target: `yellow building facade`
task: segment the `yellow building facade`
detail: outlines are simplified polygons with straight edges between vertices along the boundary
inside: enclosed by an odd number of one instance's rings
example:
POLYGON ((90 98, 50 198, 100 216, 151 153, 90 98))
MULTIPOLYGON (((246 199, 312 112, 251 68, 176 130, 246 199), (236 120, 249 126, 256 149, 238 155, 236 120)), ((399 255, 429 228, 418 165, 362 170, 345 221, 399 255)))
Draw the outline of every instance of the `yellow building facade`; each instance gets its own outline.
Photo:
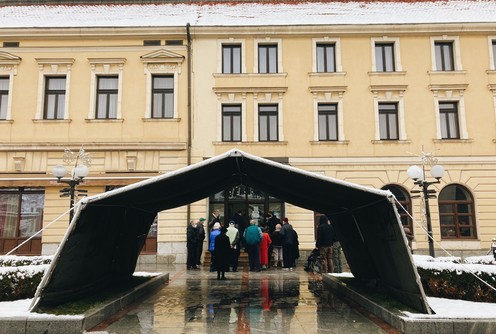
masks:
MULTIPOLYGON (((0 27, 0 168, 0 251, 5 254, 44 226, 42 234, 20 247, 16 254, 53 254, 66 231, 68 220, 68 198, 59 196, 63 186, 52 174, 52 167, 63 163, 65 147, 76 153, 82 146, 92 159, 89 174, 78 187, 91 195, 174 170, 236 148, 292 166, 374 188, 391 189, 404 207, 399 209, 403 221, 414 233, 413 252, 428 253, 424 202, 409 191, 419 189, 405 173, 410 165, 422 165, 421 152, 431 153, 447 171, 438 184, 431 185, 438 197, 429 199, 436 256, 457 255, 486 254, 496 233, 496 154, 496 69, 495 65, 496 23, 441 23, 328 24, 318 22, 298 25, 204 24, 93 27, 73 25, 62 27, 0 27)), ((187 206, 159 213, 155 235, 151 234, 142 260, 185 264, 187 220, 209 217, 212 210, 219 207, 224 221, 243 208, 251 215, 273 211, 288 218, 298 233, 301 251, 312 250, 315 242, 315 213, 239 187, 187 206)), ((221 16, 225 9, 220 5, 207 9, 221 16)))

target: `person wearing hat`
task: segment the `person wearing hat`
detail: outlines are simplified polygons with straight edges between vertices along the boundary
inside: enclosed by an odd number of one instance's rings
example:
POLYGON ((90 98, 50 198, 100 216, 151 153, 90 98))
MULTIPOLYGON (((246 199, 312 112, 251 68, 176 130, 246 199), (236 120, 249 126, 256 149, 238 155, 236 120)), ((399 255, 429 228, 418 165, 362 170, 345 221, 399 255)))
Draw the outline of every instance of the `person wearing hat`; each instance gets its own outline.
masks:
POLYGON ((205 232, 204 223, 206 219, 202 217, 198 219, 197 225, 199 238, 199 243, 197 249, 196 266, 199 268, 201 265, 201 257, 203 252, 203 248, 205 237, 205 232))
POLYGON ((216 237, 220 234, 220 228, 221 226, 219 222, 216 222, 213 226, 211 233, 210 231, 209 240, 209 251, 211 254, 211 259, 210 272, 213 272, 215 268, 215 251, 214 253, 215 247, 215 241, 216 237))

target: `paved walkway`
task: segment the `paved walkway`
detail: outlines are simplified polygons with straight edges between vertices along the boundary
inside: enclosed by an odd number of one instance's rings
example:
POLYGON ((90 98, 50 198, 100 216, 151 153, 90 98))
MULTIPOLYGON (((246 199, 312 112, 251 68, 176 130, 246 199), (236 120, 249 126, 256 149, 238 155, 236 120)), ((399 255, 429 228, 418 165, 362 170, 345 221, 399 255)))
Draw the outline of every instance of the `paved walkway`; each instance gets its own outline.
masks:
POLYGON ((217 334, 232 333, 242 334, 255 333, 337 333, 341 334, 354 333, 399 333, 387 324, 363 311, 360 307, 350 305, 331 293, 322 283, 321 277, 304 271, 301 267, 293 271, 274 269, 258 272, 241 271, 234 273, 226 273, 227 280, 216 280, 216 273, 210 273, 207 269, 193 270, 185 270, 185 266, 158 266, 140 267, 136 271, 154 271, 169 272, 171 281, 154 295, 95 328, 91 332, 110 333, 213 333, 217 334))

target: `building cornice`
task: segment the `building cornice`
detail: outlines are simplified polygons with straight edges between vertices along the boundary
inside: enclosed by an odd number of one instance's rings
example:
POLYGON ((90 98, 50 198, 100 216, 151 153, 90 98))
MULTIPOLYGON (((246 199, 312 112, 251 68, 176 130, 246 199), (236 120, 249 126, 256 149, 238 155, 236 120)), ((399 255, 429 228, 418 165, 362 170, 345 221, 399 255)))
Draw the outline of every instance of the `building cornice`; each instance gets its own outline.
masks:
MULTIPOLYGON (((325 36, 334 35, 365 35, 390 33, 394 30, 394 36, 414 34, 418 36, 420 34, 461 34, 477 32, 493 33, 496 28, 496 23, 425 23, 421 24, 327 24, 305 25, 282 25, 250 26, 190 26, 195 38, 208 37, 213 37, 223 38, 235 35, 263 36, 287 34, 296 35, 320 35, 325 36)), ((0 28, 0 38, 21 38, 25 40, 36 40, 44 37, 62 39, 78 38, 92 39, 115 39, 119 37, 150 38, 154 37, 162 39, 167 37, 180 36, 186 36, 186 29, 182 26, 152 26, 148 27, 65 27, 43 28, 36 27, 6 28, 0 28)))
POLYGON ((106 143, 28 143, 4 143, 0 144, 0 152, 27 151, 60 151, 68 148, 75 151, 79 150, 83 145, 86 151, 124 151, 128 150, 137 151, 182 151, 186 150, 186 143, 180 142, 124 142, 114 143, 108 142, 106 143))
MULTIPOLYGON (((384 156, 382 157, 297 157, 289 158, 289 163, 294 166, 323 165, 362 165, 376 165, 380 166, 389 165, 406 165, 419 164, 419 159, 417 156, 409 157, 384 156)), ((443 165, 472 164, 492 164, 490 165, 496 164, 496 156, 437 156, 438 161, 443 165)))

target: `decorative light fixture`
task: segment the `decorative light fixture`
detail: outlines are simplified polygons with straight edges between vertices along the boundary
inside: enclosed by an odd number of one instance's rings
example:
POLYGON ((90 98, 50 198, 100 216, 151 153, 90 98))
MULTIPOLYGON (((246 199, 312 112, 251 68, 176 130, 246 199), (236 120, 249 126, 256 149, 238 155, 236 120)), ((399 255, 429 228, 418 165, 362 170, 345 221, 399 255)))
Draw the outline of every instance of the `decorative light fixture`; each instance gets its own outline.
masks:
POLYGON ((52 175, 57 178, 57 182, 66 184, 70 187, 60 190, 60 197, 70 197, 70 212, 69 221, 72 221, 74 214, 73 210, 76 191, 79 196, 87 196, 87 190, 79 189, 76 190, 76 186, 78 186, 89 173, 89 168, 91 161, 89 154, 86 153, 82 146, 77 154, 73 153, 70 149, 65 149, 63 160, 67 165, 74 163, 70 178, 64 178, 67 172, 65 165, 56 165, 52 170, 52 175))
POLYGON ((414 182, 414 184, 419 186, 422 190, 411 190, 412 193, 422 193, 425 209, 425 215, 427 226, 429 249, 429 255, 435 258, 435 254, 433 241, 431 219, 429 203, 429 198, 436 198, 436 189, 428 189, 431 185, 441 183, 440 179, 444 176, 445 170, 443 166, 437 164, 432 166, 430 170, 430 174, 436 181, 427 181, 425 173, 425 163, 430 164, 437 163, 437 159, 433 157, 431 153, 426 153, 422 152, 421 156, 422 162, 422 168, 416 165, 410 166, 407 170, 407 174, 414 182))

